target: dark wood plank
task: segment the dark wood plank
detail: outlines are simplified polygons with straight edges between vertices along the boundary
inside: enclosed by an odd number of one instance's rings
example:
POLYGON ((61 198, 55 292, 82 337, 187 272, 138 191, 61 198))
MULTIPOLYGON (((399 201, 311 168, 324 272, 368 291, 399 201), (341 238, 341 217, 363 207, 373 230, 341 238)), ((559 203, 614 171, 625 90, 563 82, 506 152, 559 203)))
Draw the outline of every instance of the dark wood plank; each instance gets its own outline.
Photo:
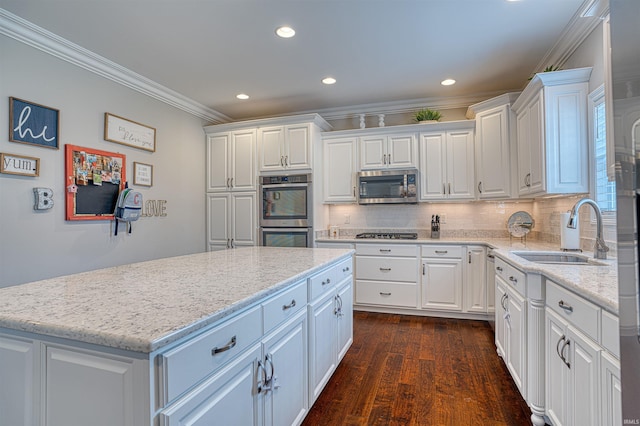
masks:
POLYGON ((354 343, 304 421, 303 426, 328 425, 394 425, 399 426, 416 425, 529 425, 530 411, 518 392, 502 360, 497 356, 491 330, 486 322, 400 315, 354 312, 354 343))

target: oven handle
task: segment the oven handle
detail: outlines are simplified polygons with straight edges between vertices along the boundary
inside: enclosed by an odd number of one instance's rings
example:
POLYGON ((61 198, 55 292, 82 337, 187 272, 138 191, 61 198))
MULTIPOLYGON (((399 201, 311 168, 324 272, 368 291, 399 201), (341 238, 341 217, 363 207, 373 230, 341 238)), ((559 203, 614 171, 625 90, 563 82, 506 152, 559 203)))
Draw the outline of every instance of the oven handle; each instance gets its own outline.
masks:
POLYGON ((304 188, 309 187, 309 183, 288 183, 284 184, 275 184, 261 185, 261 188, 266 189, 271 189, 278 188, 276 189, 291 188, 304 188))

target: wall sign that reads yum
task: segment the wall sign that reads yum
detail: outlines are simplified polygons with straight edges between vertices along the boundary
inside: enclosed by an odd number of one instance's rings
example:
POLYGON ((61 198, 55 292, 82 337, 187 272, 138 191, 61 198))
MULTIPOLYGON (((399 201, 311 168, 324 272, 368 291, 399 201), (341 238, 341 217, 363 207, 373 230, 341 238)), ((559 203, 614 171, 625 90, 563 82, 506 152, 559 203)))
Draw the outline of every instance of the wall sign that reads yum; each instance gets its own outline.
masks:
POLYGON ((150 217, 154 216, 159 217, 167 217, 166 208, 167 200, 146 200, 142 207, 142 212, 141 217, 150 217))

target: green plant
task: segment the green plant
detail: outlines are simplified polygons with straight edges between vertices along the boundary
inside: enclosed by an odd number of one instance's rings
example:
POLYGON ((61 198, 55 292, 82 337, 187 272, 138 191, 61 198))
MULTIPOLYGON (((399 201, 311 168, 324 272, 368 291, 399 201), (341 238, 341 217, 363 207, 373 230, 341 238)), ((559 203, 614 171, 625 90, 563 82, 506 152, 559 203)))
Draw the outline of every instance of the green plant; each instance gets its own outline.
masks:
MULTIPOLYGON (((547 66, 543 71, 540 71, 544 73, 549 72, 557 71, 559 70, 559 66, 549 65, 551 66, 547 66)), ((527 80, 531 80, 533 78, 533 74, 532 76, 527 80)))
POLYGON ((419 122, 424 121, 432 121, 430 120, 439 121, 443 115, 439 111, 426 108, 424 108, 414 113, 414 117, 415 121, 419 122))

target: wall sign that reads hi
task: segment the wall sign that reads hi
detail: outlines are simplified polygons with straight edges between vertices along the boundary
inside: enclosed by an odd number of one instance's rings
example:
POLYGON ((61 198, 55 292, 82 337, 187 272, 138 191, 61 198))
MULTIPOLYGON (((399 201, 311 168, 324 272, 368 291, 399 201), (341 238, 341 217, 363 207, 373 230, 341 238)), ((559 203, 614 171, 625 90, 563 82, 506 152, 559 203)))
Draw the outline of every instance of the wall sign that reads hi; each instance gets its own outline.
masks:
POLYGON ((159 217, 167 217, 166 208, 167 200, 146 200, 143 205, 141 217, 150 217, 154 216, 159 217))

